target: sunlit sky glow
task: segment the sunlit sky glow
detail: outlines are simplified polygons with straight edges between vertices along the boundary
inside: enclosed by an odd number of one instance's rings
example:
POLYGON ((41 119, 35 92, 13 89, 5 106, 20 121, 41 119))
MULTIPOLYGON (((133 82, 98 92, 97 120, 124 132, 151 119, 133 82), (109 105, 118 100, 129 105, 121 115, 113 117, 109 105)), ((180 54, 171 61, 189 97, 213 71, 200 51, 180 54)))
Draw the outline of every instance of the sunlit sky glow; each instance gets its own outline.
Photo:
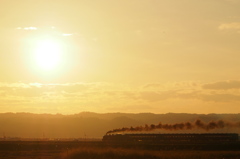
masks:
POLYGON ((61 46, 61 44, 54 40, 50 38, 46 39, 42 39, 36 44, 35 49, 35 59, 37 64, 46 71, 46 70, 50 70, 55 71, 51 69, 53 69, 57 67, 61 64, 61 49, 62 51, 60 44, 61 46))
POLYGON ((1 35, 0 60, 0 112, 21 112, 74 114, 82 111, 103 112, 128 112, 137 113, 142 112, 165 113, 171 112, 180 113, 240 113, 240 66, 239 62, 240 56, 240 0, 116 0, 60 1, 3 0, 0 6, 0 31, 1 35))

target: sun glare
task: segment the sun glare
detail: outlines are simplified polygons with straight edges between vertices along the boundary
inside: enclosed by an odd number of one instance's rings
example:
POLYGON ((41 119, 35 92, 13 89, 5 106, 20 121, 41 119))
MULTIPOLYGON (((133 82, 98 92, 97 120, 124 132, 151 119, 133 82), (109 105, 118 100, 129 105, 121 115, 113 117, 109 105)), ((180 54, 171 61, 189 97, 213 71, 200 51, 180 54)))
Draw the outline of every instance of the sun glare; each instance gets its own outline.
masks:
POLYGON ((60 43, 53 39, 43 39, 45 40, 40 40, 37 44, 35 52, 35 59, 36 63, 41 69, 48 70, 52 70, 59 66, 61 61, 61 48, 60 43))

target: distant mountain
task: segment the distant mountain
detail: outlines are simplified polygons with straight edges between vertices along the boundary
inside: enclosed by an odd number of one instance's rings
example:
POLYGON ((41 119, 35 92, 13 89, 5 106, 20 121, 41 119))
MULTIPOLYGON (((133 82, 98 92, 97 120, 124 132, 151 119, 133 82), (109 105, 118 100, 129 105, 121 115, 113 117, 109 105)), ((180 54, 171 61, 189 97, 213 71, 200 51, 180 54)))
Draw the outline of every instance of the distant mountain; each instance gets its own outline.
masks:
MULTIPOLYGON (((126 127, 145 126, 145 124, 149 124, 148 125, 161 123, 166 124, 171 124, 185 122, 194 122, 198 119, 204 122, 206 122, 222 120, 230 122, 240 122, 240 114, 184 114, 186 113, 179 114, 173 113, 163 114, 141 113, 137 114, 125 113, 111 113, 101 114, 89 112, 83 112, 78 114, 70 115, 64 115, 58 114, 54 115, 50 114, 43 114, 21 113, 4 113, 0 114, 0 138, 4 136, 13 137, 35 137, 42 138, 40 137, 57 138, 82 138, 87 137, 96 138, 100 138, 108 131, 114 129, 126 127)), ((210 132, 235 132, 240 133, 240 128, 229 129, 230 128, 225 129, 217 129, 210 132)), ((187 131, 178 131, 181 132, 202 132, 199 130, 189 130, 187 131)), ((167 131, 159 130, 160 133, 168 133, 174 131, 167 131)))

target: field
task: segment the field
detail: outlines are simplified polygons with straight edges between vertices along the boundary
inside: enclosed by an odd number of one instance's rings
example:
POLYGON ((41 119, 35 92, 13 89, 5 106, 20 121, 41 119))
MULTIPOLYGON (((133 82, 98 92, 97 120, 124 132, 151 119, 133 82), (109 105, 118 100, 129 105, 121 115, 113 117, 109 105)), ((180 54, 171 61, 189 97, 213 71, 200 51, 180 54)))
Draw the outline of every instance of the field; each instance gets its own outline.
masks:
POLYGON ((112 144, 114 145, 105 144, 101 142, 96 142, 64 141, 0 141, 0 159, 61 159, 123 159, 121 158, 128 159, 176 159, 174 158, 183 159, 224 159, 238 159, 240 155, 240 148, 239 143, 233 145, 225 144, 219 147, 216 147, 209 150, 203 145, 195 148, 190 145, 131 145, 127 144, 123 145, 112 144))
POLYGON ((66 152, 56 158, 67 159, 94 159, 92 158, 101 159, 239 159, 240 153, 239 151, 201 151, 185 150, 179 151, 181 150, 157 151, 146 150, 140 151, 142 150, 116 149, 76 149, 78 150, 73 150, 67 153, 66 152))

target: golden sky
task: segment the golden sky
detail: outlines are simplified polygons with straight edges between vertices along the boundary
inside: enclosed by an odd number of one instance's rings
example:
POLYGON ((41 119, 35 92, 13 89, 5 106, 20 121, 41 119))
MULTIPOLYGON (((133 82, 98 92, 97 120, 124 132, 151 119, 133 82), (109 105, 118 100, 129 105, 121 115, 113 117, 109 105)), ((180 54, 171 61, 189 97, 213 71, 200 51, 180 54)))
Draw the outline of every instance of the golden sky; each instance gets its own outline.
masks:
POLYGON ((120 112, 137 113, 142 112, 165 113, 171 112, 178 113, 240 113, 240 62, 240 0, 70 0, 1 0, 0 15, 0 112, 64 113, 62 114, 71 114, 83 111, 89 111, 102 113, 109 112, 120 112))

